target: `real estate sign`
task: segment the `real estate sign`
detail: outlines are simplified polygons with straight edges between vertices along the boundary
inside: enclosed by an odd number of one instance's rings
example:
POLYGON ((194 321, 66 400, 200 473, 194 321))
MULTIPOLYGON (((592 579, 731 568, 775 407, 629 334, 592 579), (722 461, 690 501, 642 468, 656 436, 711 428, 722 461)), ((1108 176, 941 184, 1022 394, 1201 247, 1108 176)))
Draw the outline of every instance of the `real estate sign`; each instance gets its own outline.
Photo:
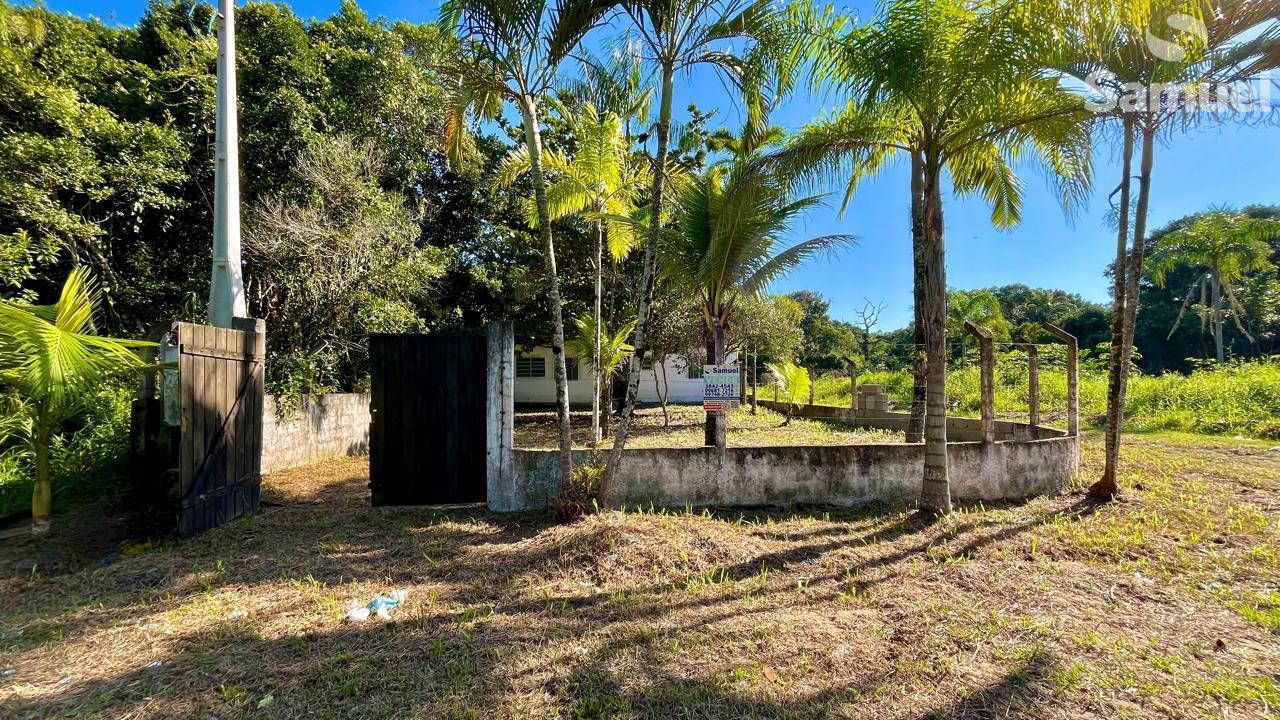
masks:
POLYGON ((737 405, 739 397, 739 368, 735 365, 703 365, 704 389, 703 394, 705 411, 724 411, 733 409, 737 405))

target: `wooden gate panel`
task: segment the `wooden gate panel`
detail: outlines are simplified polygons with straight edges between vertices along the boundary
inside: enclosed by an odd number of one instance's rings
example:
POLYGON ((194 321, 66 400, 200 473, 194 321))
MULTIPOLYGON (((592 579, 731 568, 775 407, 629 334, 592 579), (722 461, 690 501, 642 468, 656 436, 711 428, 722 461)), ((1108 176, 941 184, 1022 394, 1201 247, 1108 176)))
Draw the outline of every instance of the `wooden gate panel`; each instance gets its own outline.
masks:
POLYGON ((485 416, 487 345, 484 336, 458 335, 376 335, 370 337, 372 422, 370 442, 370 483, 373 505, 477 502, 485 499, 485 416))
POLYGON ((182 432, 180 454, 179 531, 187 537, 228 522, 257 506, 260 495, 261 424, 265 339, 262 334, 179 322, 175 329, 179 344, 180 395, 182 432))

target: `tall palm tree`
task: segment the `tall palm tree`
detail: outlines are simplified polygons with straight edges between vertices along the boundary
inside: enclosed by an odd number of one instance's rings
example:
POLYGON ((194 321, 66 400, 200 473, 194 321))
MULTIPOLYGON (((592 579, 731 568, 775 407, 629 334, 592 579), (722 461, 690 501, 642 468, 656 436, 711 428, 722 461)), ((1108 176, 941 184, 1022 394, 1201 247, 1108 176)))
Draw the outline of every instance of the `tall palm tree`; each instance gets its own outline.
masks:
POLYGON ((1090 169, 1086 116, 1080 99, 1060 89, 1057 80, 1042 70, 1056 41, 1056 16, 1030 3, 953 0, 895 0, 869 25, 847 29, 837 22, 811 34, 812 81, 819 89, 848 101, 831 116, 810 124, 790 146, 776 154, 774 162, 816 181, 844 180, 846 206, 857 185, 902 156, 909 160, 917 331, 922 333, 926 382, 925 457, 920 506, 928 512, 949 512, 951 507, 946 451, 946 330, 947 310, 942 180, 949 173, 957 195, 979 194, 991 204, 993 225, 1007 229, 1020 221, 1024 186, 1012 166, 1028 159, 1044 165, 1068 206, 1086 193, 1090 169))
POLYGON ((42 534, 48 531, 52 496, 50 468, 50 445, 59 425, 74 414, 97 386, 107 378, 148 367, 135 351, 139 348, 154 347, 155 343, 100 337, 92 333, 92 317, 101 298, 100 292, 86 268, 75 268, 69 276, 55 305, 40 306, 0 300, 0 383, 16 389, 27 412, 20 434, 27 441, 34 456, 35 472, 32 501, 32 534, 42 534))
MULTIPOLYGON (((813 238, 775 252, 802 213, 822 202, 823 195, 792 199, 783 185, 748 167, 730 169, 715 166, 699 177, 682 184, 676 195, 676 228, 665 234, 658 252, 662 273, 701 298, 706 334, 707 363, 720 365, 725 361, 726 335, 735 304, 743 297, 761 296, 770 284, 814 255, 853 243, 850 235, 833 235, 813 238)), ((725 447, 725 416, 719 412, 707 413, 706 445, 725 447)))
POLYGON ((567 480, 571 476, 572 460, 563 314, 549 203, 543 165, 539 102, 554 86, 559 65, 584 35, 608 9, 607 5, 588 0, 558 0, 553 4, 545 0, 447 0, 441 5, 440 25, 458 41, 443 58, 442 69, 456 80, 454 111, 446 129, 451 158, 459 163, 464 142, 464 122, 469 112, 496 117, 505 101, 513 102, 522 115, 525 147, 532 181, 547 276, 547 296, 552 316, 552 345, 558 419, 561 477, 567 480))
MULTIPOLYGON (((603 399, 606 409, 611 405, 613 378, 618 375, 623 365, 635 350, 627 341, 634 330, 634 321, 625 324, 615 330, 597 324, 599 317, 585 312, 575 320, 577 336, 566 343, 567 348, 580 357, 588 358, 588 364, 596 377, 604 379, 603 392, 603 399)), ((608 413, 604 413, 603 423, 607 431, 608 413)))
POLYGON ((770 0, 623 0, 619 5, 631 21, 643 55, 659 76, 660 87, 658 117, 652 134, 656 135, 656 150, 652 166, 651 203, 633 343, 636 350, 629 363, 624 406, 602 482, 602 494, 609 487, 617 471, 633 415, 641 374, 641 368, 648 346, 647 327, 655 282, 656 256, 662 230, 666 194, 675 74, 679 71, 689 72, 701 65, 717 69, 749 97, 748 109, 756 114, 765 104, 759 94, 776 48, 775 21, 777 15, 770 0), (737 54, 730 44, 736 41, 750 44, 746 53, 737 54))
POLYGON ((1190 285, 1169 336, 1171 340, 1198 289, 1202 309, 1202 331, 1206 324, 1215 341, 1217 363, 1225 361, 1223 330, 1227 305, 1232 310, 1231 317, 1238 331, 1253 343, 1252 337, 1240 320, 1245 313, 1235 294, 1234 286, 1249 273, 1270 268, 1271 240, 1280 236, 1280 221, 1252 217, 1240 212, 1218 211, 1199 216, 1186 225, 1162 237, 1147 262, 1147 269, 1156 285, 1163 289, 1168 273, 1181 264, 1203 267, 1205 271, 1190 285))
MULTIPOLYGON (((544 152, 543 168, 554 177, 547 190, 549 216, 551 221, 582 212, 592 213, 596 244, 593 258, 594 286, 594 328, 598 331, 602 328, 603 264, 606 245, 613 260, 617 262, 625 258, 636 241, 629 224, 610 221, 609 217, 629 216, 639 185, 639 179, 632 169, 620 118, 614 113, 601 113, 588 102, 579 115, 563 112, 576 140, 576 150, 571 158, 562 153, 544 152)), ((599 347, 601 341, 597 337, 595 349, 588 355, 593 358, 592 438, 597 444, 601 438, 601 384, 599 347)), ((509 185, 531 168, 527 149, 522 148, 510 154, 499 169, 497 181, 501 185, 509 185)), ((530 209, 536 220, 537 207, 531 202, 530 209)))
POLYGON ((1117 473, 1125 402, 1145 251, 1145 239, 1156 141, 1161 132, 1193 117, 1218 122, 1230 113, 1189 111, 1177 93, 1196 97, 1202 90, 1215 91, 1256 77, 1280 65, 1280 29, 1274 22, 1274 4, 1252 0, 1119 0, 1109 3, 1079 2, 1073 11, 1076 19, 1061 47, 1065 49, 1064 70, 1089 85, 1090 109, 1120 125, 1122 171, 1118 186, 1116 258, 1113 268, 1112 340, 1109 368, 1107 417, 1103 476, 1088 490, 1091 497, 1107 499, 1118 493, 1117 473), (1172 88, 1175 102, 1166 102, 1170 95, 1158 96, 1153 104, 1149 93, 1134 93, 1133 88, 1172 88), (1137 203, 1131 199, 1135 150, 1139 155, 1137 203), (1160 38, 1173 29, 1174 41, 1160 38))

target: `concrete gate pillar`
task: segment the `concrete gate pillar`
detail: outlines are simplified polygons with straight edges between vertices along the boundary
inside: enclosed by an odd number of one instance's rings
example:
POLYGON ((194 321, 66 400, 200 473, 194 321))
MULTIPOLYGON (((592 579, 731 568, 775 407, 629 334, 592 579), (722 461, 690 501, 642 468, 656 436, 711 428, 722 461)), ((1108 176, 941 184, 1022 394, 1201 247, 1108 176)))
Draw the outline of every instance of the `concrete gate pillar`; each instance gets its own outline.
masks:
POLYGON ((491 509, 499 511, 523 510, 516 491, 513 464, 514 404, 514 331, 512 321, 495 321, 487 325, 486 471, 487 481, 487 503, 491 509))

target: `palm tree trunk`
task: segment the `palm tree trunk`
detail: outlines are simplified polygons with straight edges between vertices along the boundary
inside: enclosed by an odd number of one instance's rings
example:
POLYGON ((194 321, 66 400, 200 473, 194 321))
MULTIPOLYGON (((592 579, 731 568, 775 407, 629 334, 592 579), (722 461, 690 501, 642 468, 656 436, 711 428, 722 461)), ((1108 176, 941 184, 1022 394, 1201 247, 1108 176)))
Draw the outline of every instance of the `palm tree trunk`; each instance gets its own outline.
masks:
MULTIPOLYGON (((726 413, 722 411, 707 411, 705 415, 704 440, 704 446, 712 446, 722 449, 726 447, 726 413)), ((725 346, 725 329, 721 321, 712 316, 712 327, 706 331, 706 350, 709 365, 720 365, 724 364, 725 346)))
POLYGON ((43 535, 48 533, 50 526, 51 504, 51 487, 50 450, 52 430, 47 411, 41 406, 38 411, 32 431, 34 448, 35 470, 32 499, 32 535, 43 535))
POLYGON ((923 162, 919 152, 913 152, 911 158, 911 212, 913 255, 913 311, 914 315, 912 360, 913 388, 909 421, 904 440, 909 443, 918 443, 923 441, 926 401, 927 378, 924 348, 923 289, 923 279, 921 272, 924 262, 923 252, 925 235, 923 209, 923 162))
POLYGON ((571 476, 572 466, 571 441, 566 362, 564 347, 564 331, 559 282, 544 176, 541 166, 541 141, 536 102, 532 96, 524 95, 520 97, 520 107, 525 129, 525 140, 530 161, 530 173, 533 180, 540 232, 545 254, 544 262, 547 274, 547 292, 552 314, 552 346, 559 434, 560 465, 562 482, 567 482, 571 476))
POLYGON ((1089 489, 1090 496, 1104 498, 1112 497, 1117 491, 1116 477, 1123 409, 1122 389, 1124 330, 1128 264, 1129 260, 1128 246, 1132 161, 1134 145, 1134 126, 1131 117, 1125 116, 1123 123, 1122 169, 1117 232, 1116 257, 1113 272, 1113 301, 1109 366, 1103 477, 1089 489))
POLYGON ((660 365, 662 374, 662 389, 660 394, 660 398, 664 421, 664 428, 670 428, 670 420, 668 407, 669 391, 669 380, 665 368, 665 357, 662 364, 660 365))
POLYGON ((757 415, 758 371, 758 352, 752 352, 752 359, 751 386, 751 415, 757 415))
POLYGON ((1213 330, 1216 353, 1216 362, 1220 365, 1225 362, 1223 327, 1224 316, 1222 307, 1223 295, 1218 272, 1215 268, 1210 274, 1211 294, 1210 300, 1213 311, 1213 330))
POLYGON ((947 453, 946 414, 946 322, 947 312, 944 229, 940 188, 942 168, 936 158, 927 158, 923 214, 925 228, 924 261, 920 271, 923 282, 922 297, 926 359, 926 409, 924 433, 925 455, 920 504, 924 511, 936 514, 951 513, 947 453))
MULTIPOLYGON (((604 234, 603 221, 596 219, 596 246, 594 259, 595 283, 594 311, 593 372, 592 416, 592 431, 593 445, 601 441, 600 405, 601 369, 602 298, 602 278, 604 234)), ((597 212, 602 210, 597 206, 597 212)))
POLYGON ((640 381, 641 366, 646 350, 646 333, 655 282, 656 249, 661 233, 661 216, 666 178, 665 168, 669 146, 672 111, 674 66, 668 63, 663 66, 660 112, 657 127, 657 146, 653 169, 652 205, 649 234, 647 239, 633 342, 634 352, 629 361, 627 388, 622 414, 617 427, 612 450, 601 480, 599 495, 607 499, 620 462, 633 414, 640 381))

